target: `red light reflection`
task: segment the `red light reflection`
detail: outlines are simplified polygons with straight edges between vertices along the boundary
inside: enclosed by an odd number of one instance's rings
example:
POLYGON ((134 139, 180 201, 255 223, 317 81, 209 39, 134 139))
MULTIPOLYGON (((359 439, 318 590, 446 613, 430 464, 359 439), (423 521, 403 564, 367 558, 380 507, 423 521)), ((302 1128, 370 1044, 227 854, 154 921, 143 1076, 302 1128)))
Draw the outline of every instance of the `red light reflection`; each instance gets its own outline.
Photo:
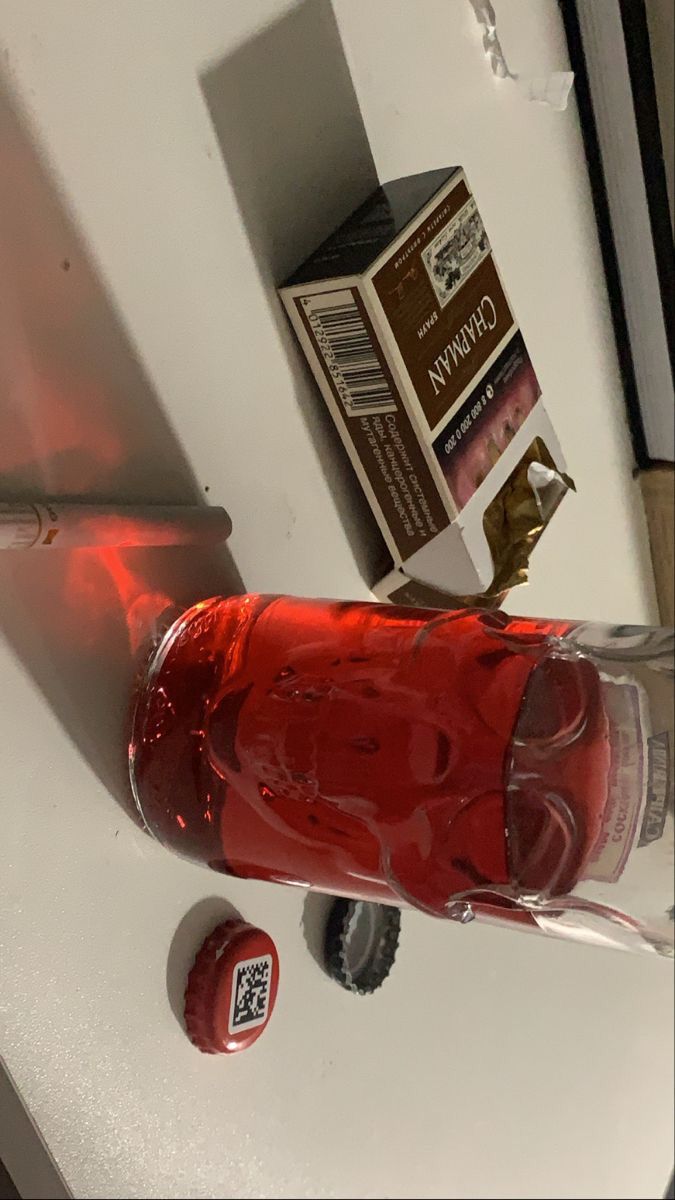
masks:
POLYGON ((172 598, 164 592, 150 588, 141 571, 132 569, 124 559, 124 551, 114 547, 81 550, 71 552, 66 582, 66 600, 71 608, 82 612, 82 628, 93 642, 100 642, 103 629, 109 625, 111 611, 123 612, 130 654, 134 657, 148 638, 156 635, 159 618, 173 606, 172 598))

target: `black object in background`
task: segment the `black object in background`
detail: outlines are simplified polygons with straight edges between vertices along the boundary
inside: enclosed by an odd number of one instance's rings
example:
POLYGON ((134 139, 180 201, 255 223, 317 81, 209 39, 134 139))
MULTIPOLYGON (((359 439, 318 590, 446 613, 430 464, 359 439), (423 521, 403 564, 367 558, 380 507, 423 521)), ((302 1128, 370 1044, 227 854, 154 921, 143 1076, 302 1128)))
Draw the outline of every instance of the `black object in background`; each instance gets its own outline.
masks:
POLYGON ((559 0, 567 37, 599 235, 636 464, 641 470, 659 461, 673 461, 673 283, 675 276, 673 244, 663 152, 645 6, 642 0, 559 0))

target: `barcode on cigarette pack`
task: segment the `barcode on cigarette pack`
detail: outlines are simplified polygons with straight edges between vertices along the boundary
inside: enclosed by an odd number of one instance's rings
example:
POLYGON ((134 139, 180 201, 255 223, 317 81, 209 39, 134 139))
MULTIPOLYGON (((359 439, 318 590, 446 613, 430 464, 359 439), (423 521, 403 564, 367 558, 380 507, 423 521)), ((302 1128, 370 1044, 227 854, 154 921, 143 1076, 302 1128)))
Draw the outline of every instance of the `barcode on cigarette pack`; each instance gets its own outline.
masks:
POLYGON ((322 357, 345 410, 349 416, 363 416, 397 411, 397 404, 373 339, 352 292, 348 290, 340 290, 332 293, 303 297, 301 302, 318 350, 322 357))

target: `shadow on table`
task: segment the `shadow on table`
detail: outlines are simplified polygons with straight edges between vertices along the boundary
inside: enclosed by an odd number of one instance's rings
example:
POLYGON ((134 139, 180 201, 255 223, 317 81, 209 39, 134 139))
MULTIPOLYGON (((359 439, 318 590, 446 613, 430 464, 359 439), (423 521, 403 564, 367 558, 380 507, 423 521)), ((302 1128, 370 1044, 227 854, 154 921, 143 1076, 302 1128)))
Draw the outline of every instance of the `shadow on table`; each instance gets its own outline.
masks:
MULTIPOLYGON (((0 90, 0 499, 64 497, 110 502, 203 504, 204 495, 134 352, 112 303, 8 92, 0 90)), ((229 551, 185 548, 13 551, 0 552, 0 630, 52 707, 73 743, 113 795, 129 808, 125 742, 127 716, 140 649, 167 612, 208 595, 244 590, 229 551)))
POLYGON ((173 936, 167 957, 166 980, 167 995, 172 1012, 181 1027, 184 1028, 184 998, 188 976, 198 951, 206 938, 220 923, 234 919, 241 919, 241 914, 223 897, 213 896, 201 900, 188 911, 179 924, 173 936))
POLYGON ((328 484, 334 496, 359 569, 369 585, 390 565, 383 541, 330 417, 285 316, 275 288, 378 186, 375 167, 330 0, 306 0, 202 75, 201 85, 262 283, 266 289, 271 315, 293 371, 297 399, 328 484))
POLYGON ((326 929, 329 913, 335 901, 335 896, 314 892, 308 892, 304 902, 301 925, 304 939, 311 956, 323 973, 327 975, 325 949, 326 929))

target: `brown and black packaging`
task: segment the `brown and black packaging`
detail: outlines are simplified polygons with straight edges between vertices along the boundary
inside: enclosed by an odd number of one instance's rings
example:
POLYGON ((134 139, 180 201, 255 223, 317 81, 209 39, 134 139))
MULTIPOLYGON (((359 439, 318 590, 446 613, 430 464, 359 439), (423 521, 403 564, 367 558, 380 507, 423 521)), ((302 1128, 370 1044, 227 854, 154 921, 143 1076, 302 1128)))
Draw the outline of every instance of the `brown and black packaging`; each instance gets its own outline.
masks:
POLYGON ((538 381, 497 269, 488 238, 462 169, 450 168, 396 180, 377 189, 280 289, 281 297, 393 557, 395 567, 374 589, 379 596, 402 603, 422 603, 435 595, 437 606, 483 592, 487 602, 526 577, 529 554, 566 489, 562 452, 542 402, 538 381))

